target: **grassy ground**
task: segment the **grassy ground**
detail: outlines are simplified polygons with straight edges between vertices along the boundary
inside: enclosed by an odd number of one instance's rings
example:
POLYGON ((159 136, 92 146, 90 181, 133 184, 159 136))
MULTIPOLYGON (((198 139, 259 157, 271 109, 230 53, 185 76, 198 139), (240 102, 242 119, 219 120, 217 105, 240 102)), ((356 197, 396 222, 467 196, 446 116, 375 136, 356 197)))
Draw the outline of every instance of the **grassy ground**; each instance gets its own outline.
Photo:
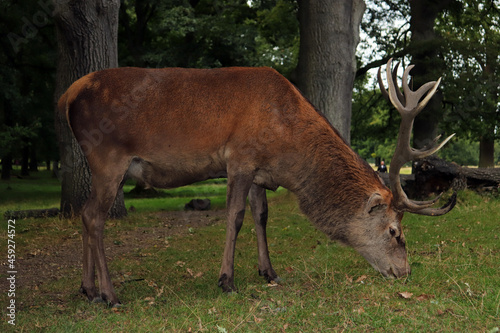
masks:
MULTIPOLYGON (((80 220, 28 219, 16 221, 16 252, 18 269, 16 289, 16 327, 7 324, 6 309, 11 299, 6 290, 1 290, 0 301, 2 312, 1 331, 87 332, 91 331, 244 332, 312 332, 335 331, 364 332, 498 332, 500 323, 500 197, 482 196, 467 191, 460 193, 457 208, 443 217, 424 217, 407 214, 403 221, 413 273, 408 279, 386 280, 373 270, 366 261, 352 250, 330 241, 313 227, 299 211, 292 195, 283 190, 270 199, 269 244, 274 267, 283 280, 279 286, 268 286, 257 273, 255 235, 249 213, 238 239, 235 269, 238 294, 224 296, 216 285, 221 261, 225 231, 224 221, 218 220, 203 228, 181 227, 180 232, 163 234, 161 230, 168 229, 170 222, 156 212, 162 209, 179 209, 192 194, 223 202, 224 184, 209 184, 198 187, 185 188, 160 199, 127 199, 125 205, 137 207, 126 219, 108 222, 106 233, 110 269, 117 293, 124 306, 118 309, 110 309, 102 304, 89 304, 78 292, 80 281, 79 246, 80 220), (40 274, 45 274, 41 283, 31 283, 37 273, 32 270, 23 272, 22 262, 43 257, 40 274), (55 259, 70 251, 73 264, 64 264, 55 259), (130 247, 120 252, 126 242, 130 247)), ((58 207, 58 182, 40 175, 38 180, 16 180, 0 183, 0 211, 20 209, 58 207)), ((7 220, 2 217, 0 248, 4 253, 0 280, 7 279, 7 220)))

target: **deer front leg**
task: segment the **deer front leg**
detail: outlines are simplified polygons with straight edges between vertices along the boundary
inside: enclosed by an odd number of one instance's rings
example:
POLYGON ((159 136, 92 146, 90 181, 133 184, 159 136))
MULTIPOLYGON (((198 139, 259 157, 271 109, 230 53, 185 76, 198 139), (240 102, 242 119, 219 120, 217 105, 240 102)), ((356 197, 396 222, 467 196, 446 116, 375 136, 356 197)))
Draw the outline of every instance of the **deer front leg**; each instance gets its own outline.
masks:
POLYGON ((249 201, 253 216, 257 239, 259 275, 263 276, 268 282, 278 282, 279 278, 272 266, 270 260, 267 239, 266 228, 268 216, 268 207, 265 188, 253 184, 249 192, 249 201))
POLYGON ((250 187, 252 184, 252 179, 248 177, 237 176, 233 177, 228 176, 227 195, 227 218, 226 239, 224 252, 218 285, 225 292, 237 291, 234 284, 234 261, 236 238, 242 226, 245 212, 246 200, 250 187))

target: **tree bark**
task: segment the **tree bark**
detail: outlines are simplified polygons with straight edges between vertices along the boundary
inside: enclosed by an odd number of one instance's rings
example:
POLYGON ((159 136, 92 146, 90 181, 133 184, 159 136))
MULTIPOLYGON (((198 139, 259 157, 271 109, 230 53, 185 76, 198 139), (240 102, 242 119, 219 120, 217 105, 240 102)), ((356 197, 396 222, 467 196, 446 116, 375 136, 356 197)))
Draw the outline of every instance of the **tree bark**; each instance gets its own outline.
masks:
POLYGON ((2 159, 1 163, 2 167, 1 178, 2 180, 6 180, 10 179, 11 175, 12 165, 12 155, 13 154, 9 153, 3 156, 2 155, 2 159))
MULTIPOLYGON (((481 137, 480 142, 479 163, 479 167, 482 168, 490 168, 494 167, 495 162, 494 161, 494 147, 495 141, 492 136, 490 137, 481 137)), ((493 129, 493 136, 494 134, 494 127, 493 129)))
POLYGON ((299 0, 300 43, 297 73, 298 86, 304 94, 326 117, 340 133, 349 145, 350 139, 352 92, 356 68, 355 52, 359 39, 359 30, 362 17, 366 7, 363 0, 299 0))
POLYGON ((29 164, 28 168, 29 172, 38 172, 38 163, 37 156, 36 151, 37 153, 36 147, 34 142, 32 142, 30 148, 30 155, 29 164))
MULTIPOLYGON (((58 60, 55 97, 56 101, 72 83, 82 76, 94 71, 118 66, 118 49, 117 42, 118 26, 119 0, 90 0, 86 1, 70 0, 54 0, 54 15, 58 44, 58 60)), ((59 138, 60 146, 62 188, 61 201, 61 212, 65 215, 79 214, 90 193, 91 175, 84 155, 67 124, 66 119, 59 114, 56 109, 55 118, 56 132, 59 138)), ((113 217, 121 217, 127 214, 121 189, 109 214, 113 217)))
MULTIPOLYGON (((485 64, 482 66, 483 70, 483 82, 486 83, 486 92, 489 97, 484 104, 483 109, 488 116, 484 117, 485 127, 483 135, 480 138, 480 146, 479 167, 494 167, 495 163, 495 144, 496 128, 499 124, 500 114, 498 111, 498 104, 500 87, 495 77, 498 65, 497 61, 498 57, 497 50, 487 52, 485 64)), ((487 39, 491 33, 491 30, 484 29, 487 31, 486 35, 487 39)))
POLYGON ((22 149, 21 168, 21 176, 25 177, 28 176, 29 176, 29 148, 28 144, 25 140, 23 141, 25 146, 22 149))
MULTIPOLYGON (((411 53, 412 62, 415 66, 411 73, 414 78, 414 89, 416 89, 426 82, 437 80, 445 69, 444 61, 438 57, 439 47, 439 39, 437 35, 434 31, 435 21, 439 13, 447 7, 453 0, 438 1, 432 0, 410 0, 411 17, 410 21, 411 39, 412 46, 411 53)), ((415 120, 413 130, 413 146, 418 149, 425 147, 434 140, 438 133, 438 125, 443 113, 442 103, 443 99, 442 92, 438 90, 433 97, 415 120)))

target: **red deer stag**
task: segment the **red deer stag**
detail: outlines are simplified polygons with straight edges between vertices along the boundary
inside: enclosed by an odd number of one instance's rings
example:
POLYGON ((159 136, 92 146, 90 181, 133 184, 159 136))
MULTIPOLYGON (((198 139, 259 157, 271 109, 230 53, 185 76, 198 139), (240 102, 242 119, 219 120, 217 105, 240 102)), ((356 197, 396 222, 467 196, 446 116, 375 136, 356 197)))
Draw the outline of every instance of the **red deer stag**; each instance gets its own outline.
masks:
POLYGON ((353 247, 377 270, 387 277, 401 277, 410 273, 401 221, 404 211, 427 215, 441 215, 451 210, 455 203, 455 195, 444 207, 437 209, 429 208, 435 201, 421 203, 408 200, 399 183, 399 169, 406 161, 433 153, 443 145, 421 152, 410 149, 409 142, 413 119, 432 96, 439 83, 430 83, 414 93, 404 84, 406 106, 395 94, 399 91, 390 80, 389 97, 403 117, 398 145, 390 170, 393 192, 388 189, 369 165, 351 150, 332 126, 289 81, 270 68, 177 69, 160 69, 118 68, 94 72, 76 81, 59 100, 58 108, 65 116, 88 161, 92 174, 91 194, 82 211, 83 231, 83 276, 81 291, 92 301, 105 301, 114 306, 120 304, 110 280, 103 243, 103 230, 108 211, 126 177, 139 178, 152 187, 172 188, 211 178, 227 177, 227 231, 219 283, 224 292, 235 290, 233 265, 236 239, 242 225, 247 196, 253 215, 257 237, 259 273, 269 281, 279 278, 271 265, 266 238, 267 204, 265 189, 275 190, 280 185, 296 194, 302 210, 316 226, 331 238, 353 247), (418 100, 431 86, 433 90, 417 105, 418 100), (100 288, 99 294, 94 283, 96 269, 100 288))

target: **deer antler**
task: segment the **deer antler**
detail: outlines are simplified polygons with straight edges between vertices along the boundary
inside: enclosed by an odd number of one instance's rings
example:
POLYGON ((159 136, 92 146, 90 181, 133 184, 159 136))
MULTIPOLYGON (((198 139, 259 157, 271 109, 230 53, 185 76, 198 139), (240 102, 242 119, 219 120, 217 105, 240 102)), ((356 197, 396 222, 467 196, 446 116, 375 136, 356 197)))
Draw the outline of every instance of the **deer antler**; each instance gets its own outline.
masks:
POLYGON ((406 162, 426 157, 435 153, 449 141, 455 134, 452 134, 441 143, 437 145, 436 144, 440 137, 439 135, 430 146, 419 150, 415 149, 410 146, 410 139, 414 120, 420 111, 425 107, 436 91, 440 82, 441 78, 436 81, 429 82, 425 84, 416 91, 412 91, 408 86, 408 74, 415 65, 411 65, 405 69, 402 79, 402 83, 404 96, 395 84, 399 62, 395 67, 391 74, 391 70, 392 57, 387 64, 386 70, 388 85, 388 93, 383 85, 381 75, 381 70, 378 71, 378 81, 383 95, 388 98, 401 115, 402 118, 398 136, 397 146, 391 162, 389 176, 394 199, 393 203, 396 208, 402 211, 406 211, 422 215, 431 215, 436 216, 445 214, 451 210, 455 205, 456 201, 456 191, 452 196, 446 205, 440 208, 430 208, 434 203, 438 201, 442 194, 430 201, 414 201, 409 199, 402 188, 400 180, 400 169, 406 162), (427 92, 427 95, 420 102, 420 100, 427 92))

